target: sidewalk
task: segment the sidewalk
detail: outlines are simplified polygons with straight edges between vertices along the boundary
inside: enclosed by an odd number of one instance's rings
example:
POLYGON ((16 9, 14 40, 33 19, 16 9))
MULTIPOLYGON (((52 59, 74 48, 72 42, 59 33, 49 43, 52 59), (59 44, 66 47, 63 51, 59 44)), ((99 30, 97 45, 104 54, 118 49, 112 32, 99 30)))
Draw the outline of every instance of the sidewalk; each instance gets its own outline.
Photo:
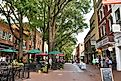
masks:
MULTIPOLYGON (((89 73, 89 76, 91 76, 98 81, 101 81, 101 78, 100 69, 97 68, 96 69, 94 65, 87 65, 87 71, 85 72, 89 73)), ((121 73, 121 72, 114 70, 113 69, 113 73, 114 81, 121 81, 121 75, 120 77, 121 73)))
MULTIPOLYGON (((100 69, 94 67, 96 66, 92 65, 87 65, 87 70, 80 70, 77 65, 71 64, 65 64, 65 66, 63 70, 49 70, 49 73, 43 73, 31 72, 30 75, 30 79, 26 79, 22 81, 101 81, 101 78, 100 69)), ((121 81, 121 76, 120 78, 121 72, 118 72, 114 70, 113 73, 114 77, 114 81, 121 81)))
POLYGON ((30 77, 30 79, 22 80, 25 81, 99 81, 97 80, 92 79, 92 77, 87 75, 87 72, 86 72, 82 70, 76 65, 69 63, 71 64, 65 64, 65 66, 63 70, 50 70, 49 73, 41 73, 31 72, 30 77))

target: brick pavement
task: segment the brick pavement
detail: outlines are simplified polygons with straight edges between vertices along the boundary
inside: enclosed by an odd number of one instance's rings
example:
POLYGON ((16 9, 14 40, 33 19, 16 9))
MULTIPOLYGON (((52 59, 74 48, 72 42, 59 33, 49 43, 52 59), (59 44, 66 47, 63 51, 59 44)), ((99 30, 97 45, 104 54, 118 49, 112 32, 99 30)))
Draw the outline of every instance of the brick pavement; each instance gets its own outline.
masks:
POLYGON ((98 81, 93 79, 95 78, 93 78, 88 75, 86 71, 83 71, 79 69, 77 65, 71 64, 65 64, 64 69, 62 70, 50 70, 48 74, 44 73, 40 73, 32 72, 30 76, 32 78, 24 80, 25 81, 98 81))
MULTIPOLYGON (((99 68, 95 68, 95 66, 93 65, 87 65, 87 72, 89 75, 90 76, 96 80, 99 81, 101 81, 101 77, 100 70, 99 68)), ((121 81, 121 76, 120 78, 121 72, 114 70, 113 69, 113 73, 114 81, 121 81)))
MULTIPOLYGON (((70 64, 66 64, 64 68, 64 70, 49 70, 49 73, 48 74, 44 73, 40 73, 32 72, 31 73, 30 77, 32 78, 24 80, 25 81, 101 81, 100 69, 96 68, 92 65, 87 65, 87 70, 80 70, 74 65, 70 64)), ((121 81, 121 76, 120 78, 121 72, 116 72, 118 71, 114 70, 113 69, 114 81, 121 81)))

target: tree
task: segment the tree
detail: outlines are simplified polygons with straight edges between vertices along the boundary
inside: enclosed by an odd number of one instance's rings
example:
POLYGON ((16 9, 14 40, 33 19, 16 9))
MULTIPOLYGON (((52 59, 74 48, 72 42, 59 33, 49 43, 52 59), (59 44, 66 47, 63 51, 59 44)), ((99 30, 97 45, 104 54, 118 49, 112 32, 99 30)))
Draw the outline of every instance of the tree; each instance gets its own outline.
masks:
POLYGON ((56 49, 60 50, 61 49, 61 51, 65 51, 66 53, 67 54, 71 54, 76 44, 76 39, 75 34, 79 34, 78 33, 83 31, 83 29, 88 27, 86 23, 85 24, 84 14, 88 13, 90 10, 89 6, 90 8, 89 2, 90 1, 86 0, 86 2, 82 2, 81 0, 79 1, 72 1, 69 3, 67 5, 63 10, 61 13, 60 12, 56 20, 56 32, 55 43, 56 49), (69 50, 67 49, 71 49, 72 50, 68 52, 65 50, 69 50), (65 49, 62 50, 62 48, 63 48, 65 49))
POLYGON ((34 11, 35 10, 36 12, 35 4, 37 4, 37 1, 35 0, 36 1, 22 0, 3 0, 2 4, 0 4, 0 10, 3 16, 4 15, 6 17, 7 23, 8 23, 12 33, 17 40, 19 40, 19 57, 21 58, 23 54, 23 38, 24 24, 23 20, 26 16, 28 12, 28 10, 34 11), (12 26, 13 24, 17 27, 19 28, 19 36, 16 35, 13 30, 12 26))
MULTIPOLYGON (((15 37, 19 40, 20 44, 19 43, 20 51, 19 49, 21 56, 22 54, 22 48, 23 36, 22 38, 23 30, 23 23, 24 25, 23 18, 26 17, 27 17, 29 22, 30 28, 31 29, 41 28, 40 29, 43 34, 43 41, 48 40, 49 47, 49 51, 56 50, 54 49, 61 50, 66 50, 71 49, 72 51, 74 45, 76 44, 75 34, 78 34, 78 32, 82 32, 85 27, 86 29, 87 25, 84 21, 86 21, 85 20, 83 15, 87 13, 88 13, 90 5, 89 6, 90 0, 52 0, 4 0, 4 4, 2 4, 0 5, 0 9, 4 15, 5 15, 10 27, 12 32, 15 37), (16 36, 12 30, 12 26, 11 26, 13 23, 19 28, 20 32, 20 36, 18 37, 16 36), (72 47, 65 48, 66 45, 72 46, 72 47), (72 42, 69 42, 70 41, 72 42)), ((43 46, 44 48, 44 45, 43 46)))
MULTIPOLYGON (((66 35, 65 38, 69 35, 72 35, 74 33, 78 33, 78 32, 83 30, 83 28, 87 27, 86 23, 84 23, 84 19, 85 20, 83 16, 83 14, 86 14, 89 10, 90 5, 89 4, 90 1, 86 0, 87 1, 79 0, 54 0, 55 1, 50 1, 48 7, 48 11, 49 27, 49 46, 50 50, 48 51, 54 50, 56 44, 54 44, 58 41, 54 40, 57 38, 54 38, 59 36, 56 36, 57 32, 60 32, 58 31, 63 30, 61 31, 68 34, 64 34, 66 35), (62 18, 62 22, 61 23, 57 21, 61 20, 62 18)), ((63 38, 63 35, 62 36, 63 38)))

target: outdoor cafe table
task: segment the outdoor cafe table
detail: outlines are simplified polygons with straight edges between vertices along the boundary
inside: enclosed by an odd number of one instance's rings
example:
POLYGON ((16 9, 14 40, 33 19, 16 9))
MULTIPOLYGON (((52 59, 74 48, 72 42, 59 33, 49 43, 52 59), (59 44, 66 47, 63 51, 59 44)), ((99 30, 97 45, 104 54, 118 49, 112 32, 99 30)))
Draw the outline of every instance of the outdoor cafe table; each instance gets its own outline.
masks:
POLYGON ((3 81, 1 79, 4 78, 5 80, 5 77, 7 81, 9 80, 7 79, 13 79, 10 81, 15 81, 15 77, 14 77, 17 72, 19 73, 21 71, 17 68, 20 68, 20 66, 14 66, 11 65, 7 66, 1 66, 0 68, 0 81, 3 81))

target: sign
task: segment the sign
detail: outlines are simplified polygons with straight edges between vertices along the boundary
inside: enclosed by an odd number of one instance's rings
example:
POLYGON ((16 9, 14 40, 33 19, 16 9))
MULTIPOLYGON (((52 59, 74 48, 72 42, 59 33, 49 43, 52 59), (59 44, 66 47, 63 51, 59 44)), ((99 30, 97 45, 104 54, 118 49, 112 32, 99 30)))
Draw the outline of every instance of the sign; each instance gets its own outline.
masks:
POLYGON ((112 69, 110 68, 100 68, 101 72, 101 75, 102 81, 114 81, 112 73, 112 69))
POLYGON ((113 24, 112 27, 112 31, 115 32, 121 32, 121 28, 119 24, 113 24))
POLYGON ((91 40, 91 45, 96 45, 96 40, 91 40))
POLYGON ((97 48, 101 47, 105 45, 109 42, 110 42, 109 39, 109 37, 107 37, 97 43, 97 48))
POLYGON ((121 2, 121 0, 102 0, 102 3, 105 4, 120 4, 121 2))

